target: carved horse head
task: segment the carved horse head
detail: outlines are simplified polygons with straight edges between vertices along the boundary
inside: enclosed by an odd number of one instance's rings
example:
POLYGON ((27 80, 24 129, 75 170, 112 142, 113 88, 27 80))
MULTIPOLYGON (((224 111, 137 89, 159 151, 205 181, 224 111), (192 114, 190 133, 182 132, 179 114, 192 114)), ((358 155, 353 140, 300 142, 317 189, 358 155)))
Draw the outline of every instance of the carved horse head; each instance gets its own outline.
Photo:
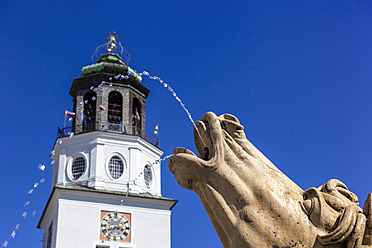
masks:
MULTIPOLYGON (((225 114, 218 117, 213 113, 209 112, 203 116, 201 120, 195 123, 194 133, 195 143, 199 156, 184 148, 176 148, 168 164, 169 169, 174 175, 178 183, 184 188, 195 191, 199 196, 221 241, 226 248, 233 247, 324 247, 317 240, 320 226, 314 225, 308 215, 313 213, 311 195, 307 194, 268 160, 264 155, 247 140, 242 126, 237 118, 229 114, 225 114)), ((332 216, 333 223, 338 222, 332 216)))

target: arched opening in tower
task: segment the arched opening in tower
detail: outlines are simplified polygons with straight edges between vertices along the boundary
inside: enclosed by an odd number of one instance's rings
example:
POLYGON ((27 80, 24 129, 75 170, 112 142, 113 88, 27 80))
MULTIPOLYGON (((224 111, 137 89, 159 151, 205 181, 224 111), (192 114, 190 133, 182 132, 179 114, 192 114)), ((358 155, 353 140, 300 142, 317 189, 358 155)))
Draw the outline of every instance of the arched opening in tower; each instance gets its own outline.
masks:
POLYGON ((113 91, 109 93, 108 100, 108 124, 109 130, 116 131, 124 131, 126 130, 121 130, 122 128, 122 110, 123 98, 121 94, 117 91, 113 91))
POLYGON ((84 131, 87 132, 93 131, 96 130, 96 99, 96 93, 91 91, 84 95, 84 119, 83 123, 84 131))
POLYGON ((141 136, 141 105, 140 101, 137 98, 133 98, 132 117, 132 134, 141 136))

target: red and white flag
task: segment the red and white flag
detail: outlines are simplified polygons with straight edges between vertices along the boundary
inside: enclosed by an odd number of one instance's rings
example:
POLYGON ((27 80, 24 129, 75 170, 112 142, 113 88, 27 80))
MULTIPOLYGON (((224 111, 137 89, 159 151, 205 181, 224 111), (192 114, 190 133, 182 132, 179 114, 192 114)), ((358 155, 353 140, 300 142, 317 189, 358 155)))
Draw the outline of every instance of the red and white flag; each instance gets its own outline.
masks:
POLYGON ((136 107, 136 118, 139 122, 140 120, 140 116, 136 107))
POLYGON ((103 105, 99 105, 99 110, 102 110, 108 112, 108 111, 103 105))
POLYGON ((65 117, 70 117, 75 118, 75 113, 74 112, 70 112, 66 110, 65 111, 65 117))
POLYGON ((157 123, 155 127, 154 134, 158 135, 156 134, 158 134, 158 125, 157 123))

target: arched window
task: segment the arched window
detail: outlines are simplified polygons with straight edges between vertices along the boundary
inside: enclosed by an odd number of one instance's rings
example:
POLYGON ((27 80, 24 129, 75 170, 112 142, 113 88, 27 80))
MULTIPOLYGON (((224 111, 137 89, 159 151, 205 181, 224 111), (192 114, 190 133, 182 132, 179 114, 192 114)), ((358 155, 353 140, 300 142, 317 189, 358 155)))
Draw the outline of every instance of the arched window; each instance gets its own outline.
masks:
POLYGON ((124 166, 123 162, 120 157, 116 156, 112 156, 110 160, 108 166, 109 172, 110 174, 113 179, 117 179, 121 177, 124 171, 124 166))
POLYGON ((93 131, 95 130, 96 116, 96 93, 92 91, 90 91, 84 95, 84 129, 86 132, 93 131))
POLYGON ((86 160, 82 157, 79 157, 75 158, 72 164, 71 169, 71 175, 74 180, 76 180, 80 178, 83 174, 85 171, 86 166, 85 161, 86 160))
POLYGON ((120 128, 122 120, 122 106, 123 100, 122 96, 119 92, 115 91, 113 91, 109 93, 108 100, 108 116, 109 130, 117 131, 121 131, 120 128))
POLYGON ((141 135, 141 110, 142 110, 140 101, 136 98, 133 98, 132 118, 132 134, 137 135, 141 135))

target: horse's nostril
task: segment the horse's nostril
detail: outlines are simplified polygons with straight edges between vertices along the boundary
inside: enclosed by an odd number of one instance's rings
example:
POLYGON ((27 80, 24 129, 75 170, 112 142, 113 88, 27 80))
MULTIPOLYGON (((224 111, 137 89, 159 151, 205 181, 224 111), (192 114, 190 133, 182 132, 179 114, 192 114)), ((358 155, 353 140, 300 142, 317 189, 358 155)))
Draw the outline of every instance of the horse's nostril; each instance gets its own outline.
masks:
POLYGON ((300 202, 300 204, 304 212, 308 215, 310 215, 311 214, 313 209, 313 205, 312 200, 306 200, 302 202, 300 202))
POLYGON ((191 189, 193 186, 193 182, 190 178, 188 181, 188 187, 191 189))

